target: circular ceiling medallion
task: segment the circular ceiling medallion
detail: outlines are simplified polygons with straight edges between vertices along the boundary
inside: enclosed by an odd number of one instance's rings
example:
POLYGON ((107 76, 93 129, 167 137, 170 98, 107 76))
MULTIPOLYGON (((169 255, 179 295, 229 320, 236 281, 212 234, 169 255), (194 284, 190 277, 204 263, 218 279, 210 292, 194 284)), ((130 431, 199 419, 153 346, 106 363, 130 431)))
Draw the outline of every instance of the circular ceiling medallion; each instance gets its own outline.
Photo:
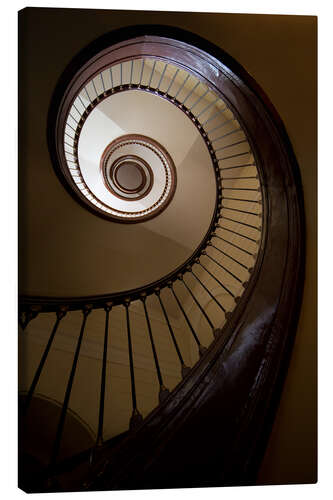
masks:
POLYGON ((94 176, 89 176, 89 164, 84 160, 86 148, 91 149, 85 138, 91 135, 91 131, 94 126, 94 117, 92 113, 92 120, 87 119, 82 128, 78 145, 78 155, 82 176, 82 180, 85 184, 87 192, 86 198, 90 201, 95 200, 97 207, 114 220, 125 222, 140 222, 152 218, 165 209, 174 196, 177 181, 176 168, 170 155, 164 147, 152 138, 138 134, 127 134, 119 136, 108 144, 101 155, 100 159, 96 158, 95 162, 99 163, 99 172, 94 169, 94 176))
POLYGON ((176 170, 172 159, 166 149, 155 140, 146 136, 137 134, 127 134, 114 139, 105 149, 100 160, 100 171, 103 178, 104 185, 112 196, 109 200, 109 206, 113 211, 113 217, 138 222, 152 217, 164 210, 171 200, 174 194, 176 186, 176 170), (119 204, 116 199, 120 199, 127 203, 119 204))
POLYGON ((152 189, 155 181, 155 190, 160 193, 158 199, 154 204, 158 204, 159 210, 169 202, 174 194, 176 173, 171 157, 166 152, 164 148, 154 140, 143 135, 131 134, 127 134, 116 139, 108 145, 102 155, 100 163, 100 168, 103 176, 104 184, 111 193, 120 198, 127 201, 132 201, 141 200, 149 195, 152 189), (171 189, 168 189, 169 182, 169 176, 171 181, 171 189), (159 185, 159 190, 157 189, 156 180, 159 185))

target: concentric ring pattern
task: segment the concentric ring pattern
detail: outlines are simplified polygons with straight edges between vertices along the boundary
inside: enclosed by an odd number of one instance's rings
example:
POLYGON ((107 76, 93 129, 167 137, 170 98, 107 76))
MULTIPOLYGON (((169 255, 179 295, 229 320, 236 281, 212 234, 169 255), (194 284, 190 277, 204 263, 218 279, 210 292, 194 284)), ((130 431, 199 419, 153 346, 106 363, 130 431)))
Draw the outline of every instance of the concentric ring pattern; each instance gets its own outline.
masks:
POLYGON ((85 132, 94 113, 101 112, 103 102, 109 101, 111 111, 112 100, 116 94, 130 91, 149 92, 153 98, 159 97, 166 99, 184 112, 196 127, 208 149, 218 185, 219 206, 226 211, 225 218, 237 214, 237 221, 241 219, 244 212, 247 219, 252 213, 256 219, 261 216, 261 189, 254 157, 248 140, 239 122, 223 98, 195 75, 175 65, 152 58, 138 58, 110 66, 89 80, 81 89, 74 99, 68 113, 64 130, 64 152, 73 187, 84 197, 86 203, 112 220, 127 222, 139 222, 156 215, 166 208, 172 199, 177 183, 177 165, 173 163, 174 151, 168 151, 152 137, 142 137, 138 140, 138 134, 130 134, 131 130, 126 130, 127 134, 115 131, 99 160, 99 174, 107 193, 105 197, 96 192, 85 174, 80 156, 80 148, 85 132))

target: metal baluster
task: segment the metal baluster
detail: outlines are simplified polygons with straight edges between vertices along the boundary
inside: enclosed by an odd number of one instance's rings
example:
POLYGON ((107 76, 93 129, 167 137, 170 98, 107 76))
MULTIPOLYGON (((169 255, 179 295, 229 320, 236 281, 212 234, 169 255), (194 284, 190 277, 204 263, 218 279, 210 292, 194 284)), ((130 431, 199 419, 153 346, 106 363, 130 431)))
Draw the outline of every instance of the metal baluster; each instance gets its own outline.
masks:
POLYGON ((252 215, 257 216, 261 216, 261 212, 257 212, 257 213, 244 210, 234 208, 225 206, 222 206, 221 209, 225 209, 235 211, 241 213, 249 214, 252 215))
POLYGON ((177 75, 180 70, 178 69, 177 69, 170 83, 168 88, 165 93, 166 94, 168 94, 169 91, 172 86, 177 75))
POLYGON ((97 99, 98 98, 98 94, 95 86, 94 79, 92 79, 92 82, 97 99))
POLYGON ((56 316, 56 320, 54 325, 50 336, 44 351, 40 362, 27 395, 24 405, 23 414, 24 415, 26 414, 31 402, 33 395, 41 374, 51 347, 60 322, 65 315, 68 309, 68 306, 63 306, 57 311, 56 316))
POLYGON ((75 141, 76 138, 75 137, 76 133, 74 136, 74 137, 69 134, 65 131, 64 134, 66 135, 74 141, 75 141))
POLYGON ((224 307, 212 294, 209 290, 200 279, 194 272, 190 267, 189 269, 188 269, 191 273, 201 285, 209 295, 215 302, 220 308, 224 313, 226 313, 226 309, 224 307))
POLYGON ((196 262, 197 263, 212 277, 213 277, 216 282, 226 291, 234 298, 235 298, 235 295, 217 278, 201 263, 199 259, 197 259, 196 262))
MULTIPOLYGON (((209 118, 204 122, 200 125, 204 126, 211 121, 217 117, 222 113, 227 110, 227 107, 225 107, 222 109, 217 111, 214 115, 209 118)), ((222 114, 223 118, 225 117, 222 114)))
POLYGON ((201 82, 199 80, 189 93, 183 101, 182 104, 186 104, 185 103, 193 93, 198 86, 199 86, 201 82))
POLYGON ((226 149, 240 144, 248 142, 247 141, 247 139, 243 139, 243 140, 227 145, 220 148, 218 150, 226 149))
POLYGON ((100 405, 99 408, 99 417, 97 434, 96 441, 96 446, 99 446, 103 444, 103 430, 104 414, 105 392, 106 373, 107 359, 108 338, 109 330, 109 314, 113 306, 112 302, 107 302, 104 308, 106 313, 105 324, 104 342, 103 351, 103 355, 101 377, 100 405))
MULTIPOLYGON (((229 170, 237 168, 251 167, 255 167, 255 165, 252 161, 251 163, 248 163, 234 166, 226 167, 220 167, 219 169, 220 171, 229 170)), ((217 158, 218 162, 219 161, 221 160, 217 158)))
POLYGON ((133 70, 134 60, 132 60, 131 63, 130 79, 130 85, 132 84, 133 70))
POLYGON ((201 312, 205 318, 209 325, 212 328, 213 332, 215 328, 213 324, 207 314, 204 310, 199 302, 191 290, 188 286, 184 279, 183 275, 178 275, 178 278, 183 284, 186 288, 196 304, 199 308, 201 312))
POLYGON ((209 109, 216 104, 216 103, 219 99, 220 98, 216 98, 215 101, 212 102, 205 107, 196 117, 197 119, 209 109))
POLYGON ((220 267, 226 272, 239 282, 242 284, 243 284, 242 280, 229 270, 215 259, 209 255, 206 251, 203 251, 202 254, 206 256, 220 267))
POLYGON ((70 160, 70 159, 66 157, 66 161, 75 164, 73 165, 77 165, 77 161, 70 160))
POLYGON ((192 75, 188 74, 180 88, 178 90, 175 96, 174 95, 174 99, 176 99, 178 95, 181 91, 185 85, 187 81, 190 77, 192 75))
POLYGON ((70 113, 69 114, 69 115, 73 120, 76 124, 80 124, 79 123, 74 116, 70 113))
POLYGON ((225 160, 241 156, 248 154, 252 154, 251 151, 247 151, 245 152, 244 152, 228 156, 221 158, 219 159, 221 160, 225 160))
MULTIPOLYGON (((239 131, 243 131, 242 130, 240 127, 227 133, 217 138, 210 142, 212 142, 212 143, 222 139, 231 135, 239 131)), ((216 148, 215 152, 219 151, 221 149, 225 149, 222 147, 217 149, 216 148)))
POLYGON ((52 452, 50 463, 50 467, 51 471, 55 465, 58 457, 62 435, 70 397, 73 383, 77 366, 81 345, 86 323, 87 318, 93 306, 89 304, 84 306, 83 313, 83 319, 77 344, 74 356, 71 370, 67 385, 66 391, 60 416, 55 439, 52 452))
POLYGON ((236 248, 251 256, 252 257, 256 255, 257 254, 252 253, 237 245, 232 242, 229 241, 220 236, 215 233, 212 233, 211 237, 215 237, 236 248))
POLYGON ((82 114, 81 110, 80 112, 79 110, 75 104, 75 102, 73 102, 73 106, 76 111, 80 117, 81 119, 82 114))
POLYGON ((250 241, 254 242, 254 243, 258 244, 258 240, 255 239, 242 234, 230 229, 224 227, 218 224, 215 226, 220 229, 224 230, 231 233, 249 240, 250 241))
POLYGON ((82 106, 84 111, 83 112, 87 111, 86 110, 86 108, 85 104, 82 99, 79 93, 78 96, 78 97, 82 106))
POLYGON ((105 85, 102 72, 100 74, 102 85, 104 94, 106 92, 105 85))
POLYGON ((137 408, 135 381, 134 367, 133 358, 132 344, 131 337, 130 324, 129 313, 130 299, 125 299, 124 305, 126 312, 127 333, 128 339, 129 362, 130 370, 131 384, 132 406, 132 415, 130 421, 130 430, 134 429, 142 422, 143 418, 139 412, 137 408))
POLYGON ((73 128, 68 122, 67 120, 66 125, 72 129, 74 132, 76 136, 77 132, 76 129, 73 128))
POLYGON ((169 391, 164 384, 160 368, 157 354, 152 333, 151 324, 150 322, 146 305, 146 294, 142 292, 141 296, 141 300, 143 304, 147 325, 153 354, 156 370, 160 388, 159 393, 159 402, 162 403, 166 398, 169 394, 169 391))
POLYGON ((113 77, 112 67, 109 68, 109 69, 111 81, 111 88, 113 89, 114 86, 113 77))
POLYGON ((240 262, 236 259, 219 248, 214 245, 210 242, 208 242, 207 245, 212 247, 227 257, 232 260, 239 265, 245 269, 249 271, 249 269, 247 266, 240 262))
POLYGON ((72 156, 74 158, 76 158, 76 156, 72 153, 70 151, 64 150, 66 154, 68 154, 72 156))
POLYGON ((207 95, 210 90, 211 89, 207 89, 206 92, 203 93, 195 102, 189 109, 191 111, 203 98, 207 95))
MULTIPOLYGON (((227 120, 221 124, 206 132, 208 135, 212 133, 220 128, 224 127, 224 126, 233 121, 236 121, 235 118, 232 118, 227 120)), ((215 141, 219 140, 221 137, 218 138, 213 140, 212 143, 215 141)))
POLYGON ((156 288, 154 291, 159 300, 165 319, 172 339, 179 359, 181 364, 181 372, 183 379, 190 370, 189 367, 185 365, 184 361, 179 348, 173 331, 168 317, 163 303, 160 294, 160 289, 156 288))
MULTIPOLYGON (((229 177, 223 177, 222 181, 232 180, 236 180, 253 179, 258 179, 258 176, 256 175, 252 175, 254 176, 247 176, 229 177)), ((253 164, 249 165, 252 166, 256 166, 253 164)))
POLYGON ((259 231, 261 231, 261 226, 255 226, 244 222, 238 221, 228 217, 224 216, 220 217, 226 220, 232 221, 232 222, 240 224, 251 228, 255 229, 259 231))
POLYGON ((221 189, 226 190, 232 190, 241 191, 239 190, 244 191, 251 191, 260 192, 260 189, 256 188, 243 188, 239 187, 241 188, 235 187, 224 187, 221 189))
POLYGON ((142 64, 140 77, 139 86, 141 85, 143 73, 144 67, 145 62, 143 58, 142 60, 142 64))
POLYGON ((207 349, 206 347, 202 346, 194 330, 192 325, 183 308, 174 290, 172 281, 167 284, 173 295, 185 319, 187 324, 188 325, 197 345, 198 345, 199 355, 202 356, 207 349))
POLYGON ((91 105, 92 102, 88 92, 85 86, 84 89, 87 95, 88 99, 91 105))
POLYGON ((156 60, 155 60, 153 65, 149 81, 148 86, 149 87, 150 87, 152 79, 156 64, 156 60))
POLYGON ((230 197, 223 196, 223 200, 240 201, 252 203, 256 203, 261 204, 261 200, 242 199, 230 197))
POLYGON ((169 65, 167 64, 165 64, 163 71, 161 75, 161 77, 158 84, 156 88, 159 89, 165 74, 167 66, 169 65))

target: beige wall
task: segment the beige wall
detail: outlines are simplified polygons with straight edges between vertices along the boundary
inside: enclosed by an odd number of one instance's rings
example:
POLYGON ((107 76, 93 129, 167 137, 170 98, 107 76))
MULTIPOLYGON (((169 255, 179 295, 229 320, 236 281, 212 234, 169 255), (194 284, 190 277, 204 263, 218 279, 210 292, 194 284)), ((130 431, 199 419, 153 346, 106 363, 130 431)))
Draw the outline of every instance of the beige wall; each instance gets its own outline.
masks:
MULTIPOLYGON (((172 25, 189 30, 220 46, 242 64, 263 88, 282 117, 296 154, 301 170, 305 199, 307 243, 306 280, 302 311, 292 358, 277 417, 259 478, 261 483, 312 482, 316 480, 316 229, 316 34, 316 17, 216 14, 202 14, 105 11, 66 11, 49 9, 30 11, 34 32, 31 43, 26 46, 26 61, 33 57, 36 50, 44 65, 32 68, 44 79, 45 91, 38 96, 41 105, 47 105, 53 81, 49 75, 56 73, 60 74, 64 67, 79 50, 100 35, 122 26, 151 23, 172 25), (60 51, 50 50, 58 45, 66 48, 69 59, 65 61, 60 51), (57 27, 61 25, 61 39, 57 27)), ((45 148, 43 154, 47 155, 45 148)))

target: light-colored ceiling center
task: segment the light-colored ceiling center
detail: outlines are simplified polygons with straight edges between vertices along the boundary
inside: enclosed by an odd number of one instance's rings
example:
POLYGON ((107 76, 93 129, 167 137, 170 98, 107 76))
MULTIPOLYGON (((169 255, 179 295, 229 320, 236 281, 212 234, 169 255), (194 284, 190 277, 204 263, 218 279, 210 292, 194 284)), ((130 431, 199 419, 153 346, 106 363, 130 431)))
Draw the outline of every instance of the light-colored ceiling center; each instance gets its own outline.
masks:
POLYGON ((120 164, 115 173, 115 178, 120 188, 121 188, 125 191, 137 191, 144 182, 144 178, 140 165, 132 161, 126 160, 120 164))

